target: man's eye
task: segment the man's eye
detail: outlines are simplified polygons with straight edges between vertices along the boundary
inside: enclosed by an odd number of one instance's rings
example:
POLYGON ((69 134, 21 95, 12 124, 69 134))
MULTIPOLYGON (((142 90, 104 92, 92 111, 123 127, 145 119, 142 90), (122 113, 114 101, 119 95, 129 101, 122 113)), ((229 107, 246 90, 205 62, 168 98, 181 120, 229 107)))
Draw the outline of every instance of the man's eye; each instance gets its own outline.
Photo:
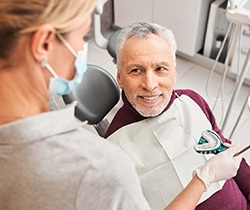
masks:
POLYGON ((159 71, 163 71, 168 70, 164 67, 157 67, 156 70, 159 71))
POLYGON ((135 76, 140 75, 141 71, 140 69, 134 69, 130 70, 129 74, 133 76, 135 76))
POLYGON ((139 72, 141 71, 138 69, 133 69, 130 71, 136 73, 139 72))

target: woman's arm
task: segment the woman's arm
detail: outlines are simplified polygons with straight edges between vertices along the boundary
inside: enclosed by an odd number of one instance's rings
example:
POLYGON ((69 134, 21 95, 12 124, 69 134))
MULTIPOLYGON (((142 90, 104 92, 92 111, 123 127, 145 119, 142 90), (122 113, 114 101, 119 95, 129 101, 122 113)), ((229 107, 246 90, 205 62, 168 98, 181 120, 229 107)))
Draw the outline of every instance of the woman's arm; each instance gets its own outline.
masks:
POLYGON ((241 155, 234 157, 234 156, 239 150, 239 145, 234 145, 225 151, 218 154, 207 161, 197 169, 196 168, 195 174, 190 182, 182 192, 164 209, 167 210, 179 210, 183 209, 188 210, 194 210, 201 196, 205 189, 209 188, 212 183, 228 179, 235 176, 239 167, 242 157, 241 155))
POLYGON ((186 210, 191 209, 195 209, 196 206, 202 194, 206 188, 206 187, 203 181, 196 175, 195 175, 191 181, 181 193, 164 209, 167 210, 172 210, 177 209, 179 210, 184 209, 186 210))

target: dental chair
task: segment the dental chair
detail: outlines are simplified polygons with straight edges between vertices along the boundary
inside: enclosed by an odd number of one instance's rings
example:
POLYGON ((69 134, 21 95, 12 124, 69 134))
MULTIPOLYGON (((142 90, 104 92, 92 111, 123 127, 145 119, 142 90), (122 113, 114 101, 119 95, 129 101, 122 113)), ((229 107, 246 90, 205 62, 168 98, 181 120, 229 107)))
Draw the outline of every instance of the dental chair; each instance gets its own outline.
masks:
POLYGON ((105 49, 106 49, 113 59, 113 62, 116 63, 116 39, 118 35, 122 29, 119 29, 112 34, 109 38, 104 37, 101 30, 101 16, 103 13, 103 8, 107 1, 109 0, 97 0, 96 9, 95 7, 94 16, 94 39, 96 43, 100 48, 105 49))
POLYGON ((93 125, 97 132, 100 136, 104 136, 109 124, 108 120, 104 118, 116 104, 119 100, 120 96, 120 92, 119 87, 116 81, 111 74, 104 69, 96 65, 88 64, 88 69, 84 74, 82 82, 69 94, 62 97, 65 104, 69 104, 73 102, 73 101, 77 101, 78 103, 75 109, 75 117, 82 122, 87 121, 87 124, 93 125))
MULTIPOLYGON (((78 120, 82 122, 86 121, 88 125, 93 125, 98 134, 103 137, 109 125, 109 121, 105 117, 118 102, 120 98, 120 90, 118 85, 116 81, 111 74, 104 69, 96 65, 88 64, 88 68, 84 75, 83 79, 80 85, 77 86, 70 94, 62 96, 63 102, 69 104, 76 100, 78 103, 75 109, 75 116, 78 120)), ((120 31, 121 30, 116 31, 115 33, 108 38, 104 37, 101 30, 101 16, 103 13, 103 8, 108 0, 97 0, 96 7, 94 13, 94 39, 97 45, 101 48, 107 50, 113 59, 114 63, 116 63, 116 55, 115 51, 116 39, 120 31)))

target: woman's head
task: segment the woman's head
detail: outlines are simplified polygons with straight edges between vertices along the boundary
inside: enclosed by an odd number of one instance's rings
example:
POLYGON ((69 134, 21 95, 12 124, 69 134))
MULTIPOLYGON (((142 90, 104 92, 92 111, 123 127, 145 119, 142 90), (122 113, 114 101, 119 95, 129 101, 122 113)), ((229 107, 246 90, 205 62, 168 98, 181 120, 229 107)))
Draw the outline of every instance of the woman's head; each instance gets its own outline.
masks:
POLYGON ((69 32, 80 26, 92 12, 95 5, 95 0, 24 0, 26 1, 18 0, 9 0, 7 1, 1 1, 0 4, 0 48, 0 59, 7 59, 11 51, 15 47, 15 43, 18 38, 20 34, 29 33, 35 32, 39 27, 45 24, 49 24, 55 28, 55 30, 62 34, 69 32))

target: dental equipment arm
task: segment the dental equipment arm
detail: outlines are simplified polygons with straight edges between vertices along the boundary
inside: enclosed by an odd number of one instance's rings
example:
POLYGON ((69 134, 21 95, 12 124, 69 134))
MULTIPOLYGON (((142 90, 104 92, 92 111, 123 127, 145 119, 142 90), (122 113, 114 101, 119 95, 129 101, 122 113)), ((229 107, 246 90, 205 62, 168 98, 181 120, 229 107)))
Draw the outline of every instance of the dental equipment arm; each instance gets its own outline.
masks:
POLYGON ((103 8, 105 4, 108 0, 97 0, 97 2, 95 10, 95 14, 100 14, 100 16, 103 12, 103 8))
POLYGON ((230 5, 230 9, 232 10, 236 8, 235 0, 228 0, 230 5))
POLYGON ((106 49, 108 44, 108 39, 105 38, 102 33, 101 28, 101 16, 103 12, 103 8, 105 4, 108 0, 97 0, 97 2, 94 14, 94 35, 96 44, 100 47, 104 49, 106 49))

